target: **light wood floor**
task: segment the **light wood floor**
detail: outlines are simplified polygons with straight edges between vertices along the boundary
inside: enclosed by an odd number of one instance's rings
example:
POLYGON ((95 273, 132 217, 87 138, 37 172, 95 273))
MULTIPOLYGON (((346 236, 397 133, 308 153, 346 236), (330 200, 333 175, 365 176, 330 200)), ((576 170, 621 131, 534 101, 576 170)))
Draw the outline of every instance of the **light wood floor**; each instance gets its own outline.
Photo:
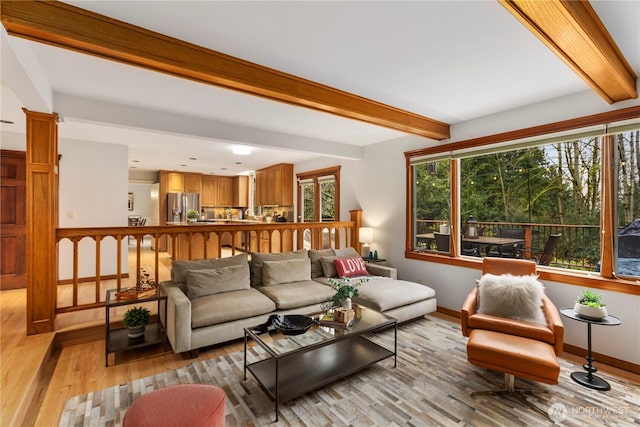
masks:
MULTIPOLYGON (((0 399, 1 403, 0 426, 32 425, 45 426, 57 425, 65 402, 70 397, 184 366, 194 360, 171 352, 163 352, 162 346, 153 347, 143 351, 119 354, 117 358, 111 353, 109 367, 105 367, 104 352, 104 339, 57 349, 53 349, 54 333, 26 337, 26 292, 21 290, 0 291, 1 334, 0 339, 1 365, 0 399), (24 419, 23 423, 16 421, 24 419), (48 359, 49 363, 43 364, 48 359), (27 401, 32 401, 30 406, 27 401)), ((237 341, 225 345, 208 348, 201 351, 198 359, 203 360, 242 350, 242 341, 237 341)), ((598 363, 599 370, 626 379, 640 383, 640 376, 598 363)), ((565 353, 563 357, 579 364, 584 363, 584 358, 565 353)), ((441 314, 434 313, 439 317, 458 323, 458 319, 441 314)))

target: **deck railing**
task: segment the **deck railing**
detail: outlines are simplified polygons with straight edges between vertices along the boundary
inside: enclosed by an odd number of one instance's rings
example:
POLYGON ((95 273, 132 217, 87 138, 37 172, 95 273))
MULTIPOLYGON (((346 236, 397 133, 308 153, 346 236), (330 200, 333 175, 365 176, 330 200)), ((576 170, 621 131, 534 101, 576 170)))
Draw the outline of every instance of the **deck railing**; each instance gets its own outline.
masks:
MULTIPOLYGON (((547 224, 496 222, 484 222, 478 221, 478 228, 484 236, 498 236, 498 231, 500 227, 525 229, 525 245, 524 257, 531 257, 542 252, 548 238, 551 234, 562 234, 554 253, 554 257, 550 265, 563 268, 591 271, 597 271, 600 255, 600 227, 587 225, 547 224)), ((443 220, 416 220, 416 234, 430 233, 439 231, 439 226, 449 222, 443 220)))
POLYGON ((212 259, 222 257, 224 239, 231 242, 229 248, 232 255, 242 252, 280 252, 305 248, 309 249, 340 248, 357 245, 355 236, 357 221, 342 222, 294 223, 255 223, 215 225, 108 227, 92 228, 61 228, 56 230, 61 276, 59 272, 57 293, 58 297, 56 310, 57 314, 103 307, 106 294, 105 283, 109 283, 109 288, 123 289, 133 285, 139 281, 146 268, 149 278, 157 282, 162 280, 160 273, 160 240, 167 239, 169 248, 173 248, 174 259, 193 259, 197 258, 212 259), (149 237, 153 238, 153 266, 142 266, 142 241, 149 237), (135 242, 135 265, 129 270, 128 251, 130 240, 135 242), (90 264, 89 269, 94 266, 93 274, 86 275, 86 264, 90 264), (114 271, 103 272, 108 267, 114 271), (79 273, 82 265, 84 275, 79 273), (175 250, 181 244, 181 251, 175 250), (109 266, 105 266, 107 257, 109 266))

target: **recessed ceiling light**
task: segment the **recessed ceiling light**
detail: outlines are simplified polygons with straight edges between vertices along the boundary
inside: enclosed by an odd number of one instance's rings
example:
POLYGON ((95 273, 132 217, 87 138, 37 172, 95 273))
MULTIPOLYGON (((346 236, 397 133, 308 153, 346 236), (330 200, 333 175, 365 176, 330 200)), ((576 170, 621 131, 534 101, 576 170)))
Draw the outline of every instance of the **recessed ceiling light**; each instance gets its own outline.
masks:
POLYGON ((9 120, 1 119, 0 118, 0 123, 9 124, 15 124, 15 122, 9 120))
POLYGON ((227 170, 227 168, 225 167, 221 167, 221 170, 227 170))
POLYGON ((181 164, 180 167, 185 167, 188 165, 184 164, 181 164))
POLYGON ((235 162, 236 165, 240 165, 243 163, 241 162, 235 162))
POLYGON ((131 166, 131 170, 132 169, 138 168, 135 166, 131 166))
POLYGON ((194 157, 190 157, 189 160, 193 160, 194 161, 198 159, 194 157))
POLYGON ((139 163, 139 160, 132 160, 132 163, 139 163))
POLYGON ((252 151, 250 147, 244 146, 236 146, 232 148, 232 150, 233 154, 240 155, 250 155, 252 151))

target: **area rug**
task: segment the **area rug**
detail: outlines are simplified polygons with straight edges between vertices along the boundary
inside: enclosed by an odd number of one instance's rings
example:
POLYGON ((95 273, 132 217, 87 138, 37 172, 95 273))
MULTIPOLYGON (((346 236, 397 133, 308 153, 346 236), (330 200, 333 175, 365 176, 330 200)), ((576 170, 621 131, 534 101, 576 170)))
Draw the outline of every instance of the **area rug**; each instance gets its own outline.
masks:
MULTIPOLYGON (((466 339, 462 336, 458 325, 435 317, 428 317, 402 325, 398 329, 398 364, 395 369, 391 358, 315 391, 280 405, 279 422, 275 423, 274 406, 249 372, 247 381, 243 381, 243 351, 204 361, 196 361, 178 369, 71 398, 66 402, 59 426, 89 426, 100 425, 119 426, 128 407, 138 397, 153 390, 175 384, 190 383, 216 384, 226 391, 226 426, 496 426, 566 425, 571 426, 640 426, 640 398, 637 384, 597 372, 613 386, 610 391, 600 392, 580 386, 569 378, 570 372, 582 370, 581 366, 562 359, 559 385, 553 386, 516 378, 516 388, 544 388, 548 393, 527 395, 526 399, 539 410, 534 410, 516 397, 502 396, 469 396, 474 391, 502 388, 504 375, 470 365, 466 359, 466 339)), ((371 339, 388 348, 393 348, 393 330, 372 334, 371 339)), ((249 350, 249 361, 255 361, 265 357, 263 349, 256 347, 249 350)))

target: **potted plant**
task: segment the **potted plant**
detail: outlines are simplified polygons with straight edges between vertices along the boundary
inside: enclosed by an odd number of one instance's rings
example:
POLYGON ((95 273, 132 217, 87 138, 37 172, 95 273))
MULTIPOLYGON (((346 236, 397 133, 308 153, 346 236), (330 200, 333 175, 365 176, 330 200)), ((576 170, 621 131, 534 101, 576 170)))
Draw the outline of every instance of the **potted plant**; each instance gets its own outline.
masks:
POLYGON ((197 222, 199 215, 198 211, 194 209, 189 209, 186 214, 187 220, 189 222, 197 222))
POLYGON ((340 301, 343 307, 344 308, 351 309, 351 298, 358 296, 358 287, 369 279, 363 278, 353 281, 347 277, 345 278, 329 278, 329 283, 336 293, 333 295, 332 299, 336 301, 340 301))
POLYGON ((601 300, 602 295, 594 293, 590 290, 584 290, 574 306, 574 311, 581 317, 592 320, 600 320, 604 318, 608 315, 605 305, 601 300))
POLYGON ((128 336, 130 338, 138 338, 144 336, 145 326, 149 322, 150 318, 150 312, 147 308, 143 307, 135 307, 126 311, 123 318, 123 322, 125 326, 129 329, 128 336))

